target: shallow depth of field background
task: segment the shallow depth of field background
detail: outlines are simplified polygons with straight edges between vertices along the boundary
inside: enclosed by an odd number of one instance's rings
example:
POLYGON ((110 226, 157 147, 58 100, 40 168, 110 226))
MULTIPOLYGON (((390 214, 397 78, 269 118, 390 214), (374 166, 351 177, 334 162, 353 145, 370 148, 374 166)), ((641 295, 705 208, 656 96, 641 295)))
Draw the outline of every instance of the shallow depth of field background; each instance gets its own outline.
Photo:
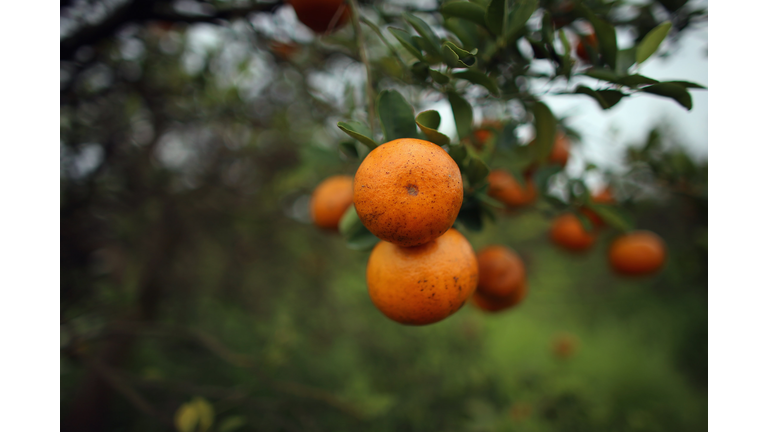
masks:
MULTIPOLYGON (((274 14, 257 14, 250 25, 238 20, 227 26, 149 23, 121 28, 116 36, 61 59, 61 415, 64 430, 169 431, 175 410, 195 398, 204 398, 216 410, 212 431, 701 431, 707 428, 707 203, 704 197, 652 191, 630 207, 640 228, 655 231, 667 241, 670 259, 662 272, 650 278, 625 279, 611 273, 605 251, 617 231, 605 230, 589 253, 575 255, 558 250, 547 240, 550 218, 533 208, 503 215, 480 232, 462 231, 476 249, 500 243, 519 251, 528 268, 530 296, 514 310, 488 315, 469 305, 442 322, 424 327, 406 327, 387 320, 369 301, 365 281, 367 253, 348 250, 340 236, 311 226, 307 206, 312 189, 328 175, 355 173, 356 163, 339 153, 337 121, 364 117, 363 67, 337 51, 354 49, 350 26, 321 41, 294 23, 290 8, 274 14), (277 54, 271 42, 292 39, 304 44, 289 62, 277 54)), ((575 115, 567 123, 585 137, 576 145, 568 174, 578 174, 589 161, 620 174, 626 167, 625 148, 640 146, 651 126, 638 135, 603 135, 612 123, 586 127, 575 115)), ((701 92, 693 103, 704 102, 704 116, 665 101, 669 109, 705 120, 659 124, 666 148, 688 150, 697 166, 684 168, 706 175, 706 146, 690 128, 706 129, 706 94, 701 92)), ((699 49, 707 28, 690 42, 704 69, 704 80, 680 70, 658 78, 695 79, 706 85, 706 55, 699 49)), ((437 94, 411 100, 418 112, 441 103, 437 94)), ((572 98, 554 113, 562 116, 577 101, 591 113, 595 101, 572 98)), ((375 61, 386 52, 372 35, 369 43, 376 68, 392 67, 375 61)), ((685 38, 670 48, 673 57, 686 49, 685 38)), ((657 114, 639 109, 634 114, 644 122, 657 114)), ((615 109, 638 102, 629 98, 615 109)), ((648 68, 665 65, 659 58, 648 68)))

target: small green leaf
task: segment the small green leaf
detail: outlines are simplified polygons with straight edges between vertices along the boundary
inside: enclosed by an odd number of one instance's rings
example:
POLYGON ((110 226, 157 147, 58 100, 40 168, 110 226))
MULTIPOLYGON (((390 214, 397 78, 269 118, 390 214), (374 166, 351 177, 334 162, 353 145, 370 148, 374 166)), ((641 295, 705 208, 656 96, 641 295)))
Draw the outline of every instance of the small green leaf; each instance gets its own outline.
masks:
POLYGON ((577 93, 589 95, 598 102, 602 109, 608 109, 614 106, 626 95, 620 91, 616 90, 602 90, 596 91, 590 88, 580 85, 574 90, 575 95, 577 93))
POLYGON ((517 0, 513 2, 512 6, 507 15, 508 23, 504 36, 508 39, 517 35, 519 31, 524 29, 525 25, 539 5, 539 0, 517 0))
POLYGON ((634 64, 635 60, 635 54, 636 50, 635 47, 617 51, 617 61, 615 70, 618 75, 623 76, 627 74, 630 67, 634 64))
POLYGON ((546 104, 542 102, 536 102, 532 109, 535 121, 536 137, 535 142, 531 144, 535 147, 532 150, 535 158, 540 161, 544 161, 549 155, 553 147, 556 131, 557 122, 554 116, 546 104))
POLYGON ((470 157, 466 167, 465 173, 469 181, 470 185, 476 185, 481 182, 485 180, 488 175, 490 171, 487 165, 480 159, 476 157, 470 157))
POLYGON ((418 138, 415 120, 412 107, 398 91, 394 90, 384 90, 378 96, 376 102, 376 106, 384 133, 385 139, 388 142, 400 138, 418 138))
POLYGON ((635 61, 639 65, 650 57, 659 47, 668 34, 672 26, 671 21, 667 21, 660 24, 648 33, 639 44, 637 48, 635 61))
POLYGON ((686 81, 666 81, 666 82, 680 85, 688 89, 706 89, 708 88, 699 84, 686 81))
POLYGON ((458 47, 449 40, 442 45, 442 53, 447 65, 451 67, 471 67, 475 62, 475 58, 474 56, 477 52, 477 48, 470 52, 458 47))
POLYGON ((415 119, 417 125, 426 136, 429 141, 441 146, 449 144, 450 140, 447 136, 437 131, 441 121, 439 113, 433 110, 429 110, 418 114, 415 119))
POLYGON ((438 71, 431 69, 429 69, 429 73, 433 80, 437 83, 442 85, 446 84, 450 82, 450 78, 444 74, 438 71))
POLYGON ((622 231, 628 231, 634 228, 634 223, 631 216, 625 210, 615 206, 603 204, 589 203, 585 207, 593 211, 606 223, 622 231))
POLYGON ((411 71, 415 77, 423 81, 424 81, 430 76, 429 71, 430 70, 429 65, 425 62, 418 61, 414 63, 411 67, 411 71))
POLYGON ((440 56, 440 40, 432 30, 427 23, 410 13, 407 12, 403 14, 404 18, 416 31, 424 40, 426 43, 425 50, 429 53, 436 56, 440 56))
POLYGON ((554 30, 552 16, 548 10, 544 10, 542 18, 542 41, 547 44, 552 45, 554 41, 554 30))
POLYGON ((682 106, 689 110, 692 110, 692 99, 690 94, 684 86, 678 84, 666 82, 663 82, 640 89, 641 91, 665 97, 671 98, 678 102, 682 106))
POLYGON ((585 5, 581 5, 573 9, 583 16, 591 23, 598 41, 599 49, 604 63, 611 69, 616 69, 617 59, 617 45, 615 28, 609 23, 599 18, 590 10, 585 5))
POLYGON ((461 139, 467 136, 472 132, 473 114, 471 105, 457 93, 453 91, 448 91, 447 94, 453 112, 459 139, 461 139))
POLYGON ((415 57, 420 61, 424 61, 425 59, 422 52, 417 46, 412 36, 403 30, 392 27, 387 28, 403 46, 415 57))
POLYGON ((640 75, 635 74, 627 76, 618 78, 615 82, 618 84, 620 84, 631 87, 634 87, 642 85, 649 85, 654 84, 659 82, 654 79, 640 75))
POLYGON ((561 42, 563 46, 564 53, 561 57, 561 63, 562 72, 568 79, 570 76, 573 64, 573 60, 571 58, 571 48, 570 43, 564 31, 561 29, 559 32, 559 37, 561 42))
POLYGON ((441 8, 441 13, 446 17, 454 17, 470 21, 482 26, 486 26, 485 17, 485 9, 482 7, 476 4, 468 2, 454 2, 445 4, 441 8))
POLYGON ((217 432, 233 432, 238 429, 247 424, 246 417, 242 416, 230 416, 218 423, 217 432))
POLYGON ((562 166, 555 164, 549 164, 541 167, 536 170, 533 176, 533 180, 538 190, 546 191, 551 177, 559 173, 563 170, 562 166))
POLYGON ((504 28, 506 13, 506 0, 491 0, 491 1, 486 10, 485 15, 485 26, 495 35, 502 35, 505 29, 504 28))
POLYGON ((339 230, 345 240, 347 247, 351 249, 363 251, 372 249, 380 240, 367 229, 359 218, 355 209, 354 205, 350 205, 342 217, 339 223, 339 230))
POLYGON ((500 92, 495 80, 489 77, 485 74, 477 70, 471 69, 454 72, 451 74, 456 78, 463 79, 475 84, 483 86, 494 96, 499 96, 500 92))
POLYGON ((619 79, 619 76, 610 69, 600 68, 591 68, 586 71, 583 74, 590 77, 614 83, 619 79))
POLYGON ((344 141, 339 144, 339 148, 342 153, 351 158, 357 159, 359 156, 355 142, 351 141, 344 141))
POLYGON ((480 45, 481 38, 479 28, 471 22, 455 18, 447 18, 444 23, 445 28, 456 35, 462 43, 464 47, 475 47, 480 45))
POLYGON ((459 167, 461 168, 463 167, 463 163, 467 156, 468 152, 466 146, 462 144, 457 144, 453 145, 450 145, 448 150, 449 154, 459 167))
POLYGON ((359 122, 353 121, 348 122, 338 122, 337 126, 348 135, 362 143, 372 150, 377 147, 378 144, 372 139, 372 132, 367 126, 359 122))

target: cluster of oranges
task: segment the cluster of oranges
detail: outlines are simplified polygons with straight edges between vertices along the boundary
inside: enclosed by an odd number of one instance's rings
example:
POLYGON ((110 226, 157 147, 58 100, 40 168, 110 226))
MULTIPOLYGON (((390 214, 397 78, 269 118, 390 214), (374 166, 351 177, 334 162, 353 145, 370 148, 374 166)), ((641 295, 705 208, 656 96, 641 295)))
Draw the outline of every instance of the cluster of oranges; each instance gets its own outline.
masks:
MULTIPOLYGON (((365 157, 354 176, 332 176, 316 187, 310 202, 311 217, 318 227, 336 230, 343 215, 353 205, 360 222, 381 241, 374 247, 369 258, 366 276, 369 294, 375 306, 389 318, 402 324, 423 325, 438 322, 459 310, 471 297, 475 305, 484 310, 494 312, 511 308, 524 299, 528 290, 525 267, 519 255, 507 247, 496 245, 485 248, 476 255, 471 245, 460 232, 452 228, 463 203, 464 185, 460 168, 443 148, 428 141, 404 138, 391 141, 377 147, 365 157)), ((615 270, 624 274, 644 274, 653 272, 662 266, 665 254, 663 241, 651 232, 638 231, 618 238, 611 247, 608 259, 615 270)), ((523 206, 536 201, 537 193, 529 171, 526 185, 522 186, 505 170, 492 170, 488 177, 488 194, 511 208, 523 206)), ((596 233, 586 231, 576 215, 569 213, 555 219, 551 232, 552 242, 571 251, 584 251, 594 243, 596 233)), ((548 162, 564 166, 568 159, 570 144, 566 135, 559 133, 548 162)), ((597 214, 584 208, 584 213, 597 229, 605 224, 597 214)), ((592 197, 594 202, 608 204, 614 201, 608 190, 592 197)))

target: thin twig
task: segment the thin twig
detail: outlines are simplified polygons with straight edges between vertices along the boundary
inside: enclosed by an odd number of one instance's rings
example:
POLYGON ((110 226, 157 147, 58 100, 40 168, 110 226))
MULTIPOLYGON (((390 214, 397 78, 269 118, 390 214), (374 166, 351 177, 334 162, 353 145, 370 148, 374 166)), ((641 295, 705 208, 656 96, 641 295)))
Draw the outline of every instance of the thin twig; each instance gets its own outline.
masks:
POLYGON ((348 0, 351 7, 353 18, 353 25, 356 36, 361 59, 366 69, 367 75, 368 112, 369 122, 369 126, 372 132, 374 131, 375 111, 375 99, 373 81, 373 73, 365 48, 363 33, 360 25, 361 17, 357 0, 348 0))

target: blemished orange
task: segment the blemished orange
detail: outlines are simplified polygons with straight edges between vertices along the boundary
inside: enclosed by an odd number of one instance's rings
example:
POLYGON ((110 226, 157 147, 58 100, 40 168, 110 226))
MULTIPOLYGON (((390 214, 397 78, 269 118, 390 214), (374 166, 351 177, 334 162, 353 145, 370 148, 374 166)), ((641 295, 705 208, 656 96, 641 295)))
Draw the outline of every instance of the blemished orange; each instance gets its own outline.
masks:
POLYGON ((478 280, 478 266, 476 257, 471 245, 461 233, 454 229, 450 229, 446 233, 435 240, 420 246, 405 248, 383 241, 378 243, 371 253, 368 263, 366 276, 369 294, 374 305, 387 317, 399 323, 410 325, 424 325, 441 321, 459 310, 475 291, 478 280))
POLYGON ((445 150, 433 143, 422 140, 405 138, 394 140, 377 147, 368 154, 359 167, 354 179, 354 204, 359 218, 369 231, 381 239, 403 247, 417 246, 434 240, 450 229, 459 213, 463 200, 463 180, 458 166, 445 150))
POLYGON ((312 195, 310 203, 310 211, 313 222, 319 227, 327 229, 338 229, 338 225, 341 218, 353 201, 353 177, 345 175, 340 175, 327 178, 317 186, 312 195))
POLYGON ((591 60, 588 52, 585 46, 585 43, 595 50, 598 48, 598 43, 596 37, 594 33, 590 33, 590 34, 580 37, 576 50, 577 56, 586 62, 590 62, 591 60))
MULTIPOLYGON (((610 190, 611 189, 606 188, 591 197, 593 203, 600 204, 614 204, 615 200, 610 190)), ((582 213, 589 218, 592 223, 594 227, 598 228, 606 225, 602 218, 589 208, 583 208, 582 213)))
POLYGON ((517 207, 526 205, 535 201, 537 197, 537 192, 535 186, 529 177, 526 180, 526 185, 524 189, 511 174, 502 170, 493 170, 489 173, 488 180, 489 182, 488 195, 510 207, 517 207))
POLYGON ((553 146, 548 159, 549 162, 565 167, 569 158, 570 148, 570 139, 562 132, 557 132, 553 146))
POLYGON ((289 0, 287 3, 291 5, 295 11, 298 20, 315 32, 320 34, 335 30, 345 24, 349 18, 350 12, 348 5, 342 0, 289 0))
POLYGON ((479 308, 488 312, 498 312, 512 308, 521 302, 526 296, 528 292, 528 286, 527 282, 523 282, 517 290, 506 296, 502 297, 495 297, 476 291, 472 298, 472 302, 479 308))
POLYGON ((578 218, 573 213, 567 213, 560 216, 554 220, 550 233, 551 240, 556 244, 566 249, 573 251, 582 251, 591 247, 595 240, 595 234, 586 230, 578 218))
POLYGON ((517 253, 506 247, 498 245, 487 246, 477 254, 479 274, 479 278, 477 291, 490 296, 499 297, 506 297, 520 289, 525 282, 526 278, 526 271, 523 261, 517 253))
POLYGON ((666 257, 666 249, 665 242, 659 236, 652 232, 648 231, 638 230, 621 236, 614 240, 609 249, 609 261, 613 269, 620 274, 629 275, 645 275, 653 273, 660 269, 664 264, 666 257))

